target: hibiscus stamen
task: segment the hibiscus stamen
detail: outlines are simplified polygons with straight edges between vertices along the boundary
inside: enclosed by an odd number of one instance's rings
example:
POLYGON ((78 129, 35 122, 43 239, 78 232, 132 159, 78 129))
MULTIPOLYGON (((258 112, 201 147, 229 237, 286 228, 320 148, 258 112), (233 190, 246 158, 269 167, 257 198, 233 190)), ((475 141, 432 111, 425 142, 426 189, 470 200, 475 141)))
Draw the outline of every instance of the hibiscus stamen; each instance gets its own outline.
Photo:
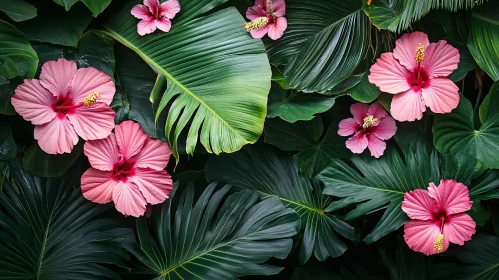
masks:
POLYGON ((259 17, 249 22, 246 22, 244 25, 244 29, 248 32, 251 30, 258 30, 264 27, 268 24, 269 20, 268 17, 259 17))
POLYGON ((86 97, 85 98, 83 102, 84 106, 88 106, 87 107, 94 105, 97 101, 97 100, 100 96, 101 95, 97 92, 92 92, 86 97))
POLYGON ((415 52, 415 59, 417 63, 421 63, 424 59, 424 55, 425 51, 424 46, 422 43, 418 43, 418 46, 415 52))
POLYGON ((436 237, 434 243, 434 250, 438 253, 442 252, 444 248, 444 235, 441 233, 439 233, 436 237))
POLYGON ((363 128, 367 128, 373 126, 378 120, 378 119, 372 116, 368 116, 363 119, 364 123, 363 124, 363 128))

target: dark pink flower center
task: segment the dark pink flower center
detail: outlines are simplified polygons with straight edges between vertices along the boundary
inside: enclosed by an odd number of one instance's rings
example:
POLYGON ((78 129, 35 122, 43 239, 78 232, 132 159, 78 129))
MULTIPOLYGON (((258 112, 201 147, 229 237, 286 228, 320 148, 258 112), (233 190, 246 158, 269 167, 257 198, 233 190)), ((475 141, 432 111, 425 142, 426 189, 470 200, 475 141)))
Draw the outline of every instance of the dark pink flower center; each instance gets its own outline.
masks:
POLYGON ((441 208, 442 209, 437 209, 437 210, 432 212, 433 223, 434 222, 441 227, 441 233, 443 230, 443 225, 448 222, 450 221, 450 217, 447 212, 446 210, 441 208))
POLYGON ((65 115, 74 113, 74 112, 77 107, 75 107, 72 98, 65 96, 55 97, 56 100, 54 104, 52 105, 52 109, 57 113, 57 117, 61 119, 62 119, 66 116, 65 115))
POLYGON ((424 88, 427 88, 430 84, 430 79, 428 73, 424 68, 419 65, 418 65, 407 78, 408 83, 414 91, 419 91, 424 88))
POLYGON ((112 172, 112 179, 116 181, 127 182, 127 180, 131 177, 135 175, 135 160, 130 160, 132 159, 126 160, 123 159, 118 162, 114 164, 112 172))

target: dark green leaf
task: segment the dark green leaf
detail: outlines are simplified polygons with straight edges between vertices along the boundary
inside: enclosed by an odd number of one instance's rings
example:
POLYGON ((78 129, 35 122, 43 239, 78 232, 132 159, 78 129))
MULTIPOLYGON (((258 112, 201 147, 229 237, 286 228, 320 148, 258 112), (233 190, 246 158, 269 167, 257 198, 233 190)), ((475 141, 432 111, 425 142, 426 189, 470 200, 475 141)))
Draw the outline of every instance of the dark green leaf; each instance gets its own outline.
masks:
POLYGON ((485 167, 492 168, 499 168, 499 159, 496 155, 499 151, 499 135, 496 131, 499 126, 499 82, 495 82, 480 108, 480 120, 482 124, 478 130, 475 130, 473 109, 470 102, 462 95, 458 107, 450 113, 442 115, 436 115, 433 127, 434 139, 433 141, 436 148, 442 153, 450 152, 455 153, 462 153, 475 159, 482 163, 485 167))
POLYGON ((352 97, 352 98, 358 101, 365 103, 369 103, 375 100, 381 93, 380 89, 375 85, 370 83, 368 79, 369 72, 367 72, 363 74, 361 79, 359 83, 355 86, 346 92, 352 97))
POLYGON ((499 81, 499 4, 495 1, 490 1, 489 3, 478 8, 472 12, 471 23, 471 31, 468 43, 468 47, 476 62, 494 81, 499 81))
POLYGON ((460 248, 456 255, 459 260, 465 264, 463 267, 465 271, 457 279, 466 280, 470 279, 491 280, 495 280, 499 274, 499 238, 492 236, 478 234, 473 236, 472 240, 465 243, 465 245, 460 248))
POLYGON ((147 269, 157 279, 234 279, 246 275, 270 275, 278 273, 282 268, 261 264, 272 257, 283 259, 289 254, 292 244, 291 236, 295 235, 299 227, 299 217, 293 210, 285 208, 279 199, 271 197, 258 202, 258 193, 247 190, 227 195, 231 186, 226 186, 216 192, 216 184, 210 184, 198 198, 194 201, 194 189, 192 185, 180 195, 177 206, 172 209, 171 198, 165 202, 159 212, 154 212, 151 229, 144 218, 137 220, 137 230, 140 244, 131 244, 128 249, 147 269))
POLYGON ((112 205, 98 205, 87 200, 82 196, 79 182, 81 173, 69 173, 65 178, 53 178, 47 179, 29 175, 20 165, 13 165, 10 169, 10 174, 14 183, 4 180, 4 191, 0 193, 0 203, 2 207, 0 214, 0 248, 2 252, 0 256, 0 265, 1 277, 5 279, 37 279, 41 280, 60 279, 80 279, 84 280, 103 279, 119 279, 118 273, 112 271, 118 266, 125 267, 123 260, 128 258, 127 254, 120 248, 121 244, 133 239, 133 232, 112 220, 98 217, 112 205))
POLYGON ((12 135, 12 132, 10 123, 5 120, 0 120, 0 161, 8 161, 14 159, 16 155, 17 151, 16 143, 15 142, 12 135))
POLYGON ((2 11, 14 21, 18 22, 28 20, 37 16, 37 8, 32 5, 22 0, 2 0, 0 3, 0 11, 2 11))
POLYGON ((114 54, 114 40, 101 31, 88 31, 82 35, 76 54, 76 58, 75 60, 80 68, 89 67, 93 67, 107 74, 112 77, 114 76, 115 61, 114 54))
POLYGON ((158 32, 142 37, 137 34, 137 19, 130 15, 130 11, 135 4, 143 3, 141 0, 132 0, 121 4, 121 10, 116 12, 106 28, 111 36, 137 53, 156 71, 167 79, 167 89, 160 100, 152 100, 159 106, 157 115, 164 111, 168 103, 173 102, 169 109, 168 118, 164 124, 166 138, 178 159, 178 149, 177 144, 180 132, 187 132, 186 148, 187 154, 192 154, 199 140, 208 152, 220 153, 237 151, 246 144, 256 142, 263 130, 266 108, 266 103, 271 81, 271 72, 263 44, 258 40, 254 40, 241 27, 245 21, 235 8, 229 8, 210 13, 209 11, 225 1, 213 1, 205 0, 199 1, 181 0, 182 11, 173 22, 171 31, 167 33, 158 32), (202 17, 198 17, 204 13, 209 13, 202 17), (186 126, 192 120, 190 128, 186 126))
POLYGON ((305 263, 310 257, 314 253, 318 260, 323 261, 330 256, 336 257, 344 253, 347 248, 345 243, 334 232, 352 240, 356 238, 352 227, 335 216, 324 212, 325 207, 330 203, 330 199, 322 194, 322 185, 317 181, 310 182, 310 180, 299 177, 297 168, 291 158, 286 156, 277 154, 267 147, 254 147, 250 146, 237 153, 215 157, 209 160, 205 168, 208 179, 231 184, 236 187, 254 190, 263 197, 278 197, 288 207, 295 210, 301 216, 301 223, 304 230, 299 256, 300 263, 305 263))
POLYGON ((310 121, 299 121, 292 124, 279 119, 270 119, 266 121, 265 128, 265 142, 276 146, 285 151, 298 151, 312 147, 314 147, 318 142, 319 138, 323 132, 323 125, 319 116, 310 121))
POLYGON ((286 17, 288 21, 288 26, 283 37, 276 41, 266 40, 267 49, 270 61, 275 65, 285 65, 283 73, 291 87, 300 91, 325 93, 344 80, 351 76, 353 72, 365 54, 370 37, 370 25, 362 9, 362 5, 360 0, 343 1, 339 0, 286 0, 286 17))
POLYGON ((62 175, 72 166, 83 150, 83 142, 81 139, 78 144, 73 149, 71 153, 68 153, 57 155, 48 154, 41 150, 38 144, 36 143, 26 149, 22 162, 24 169, 30 173, 38 176, 47 177, 57 177, 62 175))
POLYGON ((23 81, 17 81, 13 80, 6 84, 0 85, 0 112, 1 114, 14 115, 17 113, 11 103, 11 98, 14 94, 16 92, 14 92, 19 83, 23 81))
POLYGON ((315 94, 309 94, 299 93, 295 91, 283 89, 274 84, 269 95, 267 117, 272 118, 277 116, 286 121, 292 123, 302 120, 309 120, 313 119, 315 114, 324 112, 330 109, 335 104, 335 99, 331 97, 327 97, 315 94))
POLYGON ((460 60, 458 66, 458 68, 452 72, 449 76, 450 79, 455 82, 462 80, 466 75, 469 72, 475 69, 476 67, 476 63, 468 48, 466 46, 459 44, 455 43, 457 44, 451 44, 459 50, 460 56, 460 60))
POLYGON ((1 84, 5 84, 7 79, 12 79, 18 76, 22 78, 33 78, 35 74, 38 62, 38 58, 36 53, 20 31, 12 25, 4 21, 0 20, 0 76, 3 80, 1 84))
POLYGON ((92 12, 95 17, 96 17, 102 12, 103 12, 106 7, 110 4, 112 0, 81 0, 92 12))
POLYGON ((24 34, 29 41, 44 42, 66 46, 76 47, 81 36, 92 18, 92 14, 86 9, 82 9, 79 5, 67 12, 63 8, 56 5, 43 4, 38 7, 38 16, 33 19, 19 23, 18 28, 25 33, 24 34))

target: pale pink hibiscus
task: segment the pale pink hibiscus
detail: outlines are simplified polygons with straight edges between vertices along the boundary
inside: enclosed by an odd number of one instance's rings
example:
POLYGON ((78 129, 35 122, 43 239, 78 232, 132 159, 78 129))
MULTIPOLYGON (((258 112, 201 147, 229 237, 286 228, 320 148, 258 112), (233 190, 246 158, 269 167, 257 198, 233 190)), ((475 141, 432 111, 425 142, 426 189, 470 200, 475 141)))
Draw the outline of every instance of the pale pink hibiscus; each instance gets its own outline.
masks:
POLYGON ((244 24, 245 30, 250 32, 251 36, 256 39, 259 39, 263 37, 268 33, 268 35, 272 40, 276 40, 283 36, 283 34, 287 27, 287 21, 285 17, 285 0, 256 0, 254 6, 249 8, 246 13, 246 17, 251 21, 244 24))
POLYGON ((108 136, 114 127, 115 112, 109 107, 115 92, 115 86, 110 76, 91 67, 78 69, 75 62, 61 58, 56 61, 50 61, 43 64, 39 79, 24 80, 24 83, 17 87, 11 101, 14 108, 24 119, 31 122, 35 125, 34 136, 42 150, 50 154, 70 153, 79 140, 79 136, 86 140, 102 139, 108 136))
POLYGON ((104 139, 85 142, 84 151, 92 167, 85 172, 81 179, 81 186, 84 197, 91 201, 102 204, 113 201, 116 209, 124 215, 138 217, 144 214, 148 203, 152 205, 164 202, 173 188, 171 176, 164 169, 167 165, 171 154, 171 150, 168 145, 158 140, 149 137, 138 124, 132 121, 125 121, 115 127, 115 132, 104 139))
POLYGON ((371 105, 366 104, 358 102, 360 103, 353 104, 350 108, 353 118, 348 118, 341 121, 340 120, 338 134, 341 136, 349 136, 353 134, 353 136, 346 141, 346 147, 354 153, 361 154, 367 147, 370 151, 373 157, 378 158, 383 154, 386 147, 385 141, 393 137, 397 129, 394 119, 389 116, 381 104, 377 102, 371 105))
POLYGON ((441 180, 438 187, 433 183, 429 183, 428 190, 418 189, 405 193, 402 205, 402 210, 412 219, 404 224, 404 238, 409 247, 413 250, 428 255, 437 254, 446 251, 450 243, 457 244, 463 246, 465 241, 471 240, 471 236, 475 233, 475 229, 476 225, 472 218, 465 212, 471 209, 473 203, 470 199, 468 189, 464 184, 451 180, 441 180))
POLYGON ((406 33, 396 41, 396 46, 393 52, 383 53, 370 70, 369 81, 377 86, 384 92, 395 94, 391 104, 391 114, 397 121, 412 121, 421 119, 423 114, 428 106, 435 113, 448 113, 458 106, 459 100, 458 87, 448 77, 458 66, 460 55, 458 50, 450 45, 444 40, 430 44, 427 35, 421 32, 406 33))
POLYGON ((170 20, 174 18, 176 14, 180 11, 181 7, 178 0, 169 0, 165 2, 160 4, 159 0, 144 0, 144 5, 140 4, 134 6, 131 11, 132 15, 141 20, 138 24, 137 29, 139 35, 143 36, 151 33, 158 29, 164 32, 169 32, 171 28, 171 22, 170 20))

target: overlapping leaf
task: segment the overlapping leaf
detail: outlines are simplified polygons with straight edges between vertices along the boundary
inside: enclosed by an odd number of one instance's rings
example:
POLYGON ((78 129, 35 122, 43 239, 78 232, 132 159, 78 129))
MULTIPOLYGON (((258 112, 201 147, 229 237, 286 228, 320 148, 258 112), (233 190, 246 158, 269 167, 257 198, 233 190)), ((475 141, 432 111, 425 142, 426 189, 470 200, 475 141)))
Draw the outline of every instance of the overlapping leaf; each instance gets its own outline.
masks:
POLYGON ((264 197, 278 197, 289 208, 293 209, 301 216, 301 223, 304 230, 303 238, 300 245, 300 263, 305 263, 313 252, 317 259, 323 261, 329 257, 336 257, 344 253, 347 248, 345 243, 334 233, 336 232, 349 239, 355 239, 354 231, 352 227, 334 215, 324 212, 325 207, 332 201, 326 196, 322 195, 322 186, 317 180, 311 183, 309 179, 300 178, 296 166, 290 157, 277 154, 268 147, 247 147, 243 151, 233 154, 216 157, 209 160, 205 169, 208 179, 232 184, 237 187, 254 190, 264 197))
POLYGON ((245 21, 235 8, 224 9, 202 17, 198 17, 224 1, 180 1, 183 10, 174 21, 170 33, 158 33, 141 37, 136 32, 138 20, 130 15, 131 8, 142 1, 134 0, 125 2, 106 27, 111 36, 137 53, 156 71, 166 78, 168 87, 160 99, 153 101, 159 103, 159 112, 164 111, 168 103, 172 102, 165 126, 166 138, 177 156, 177 139, 182 131, 187 132, 187 124, 191 122, 187 135, 187 152, 192 154, 199 139, 207 151, 216 153, 237 151, 245 144, 255 142, 261 134, 266 111, 266 103, 270 85, 271 72, 263 44, 258 40, 254 40, 241 27, 245 21))
POLYGON ((494 236, 482 235, 474 235, 471 241, 466 242, 464 246, 456 253, 458 259, 465 264, 463 267, 463 273, 454 279, 464 280, 470 279, 483 280, 492 280, 497 279, 499 272, 499 238, 494 236))
POLYGON ((287 256, 292 246, 291 236, 295 235, 299 227, 299 217, 293 210, 285 209, 281 201, 273 196, 258 202, 258 194, 249 190, 245 190, 227 195, 231 187, 226 186, 216 191, 216 184, 211 184, 202 193, 194 203, 194 189, 192 185, 181 194, 177 194, 173 197, 179 197, 177 207, 172 207, 172 198, 163 204, 160 211, 153 213, 153 220, 150 229, 144 217, 136 222, 140 244, 131 244, 128 248, 146 268, 147 273, 155 279, 234 279, 246 275, 270 275, 278 273, 282 268, 261 264, 271 257, 283 259, 287 256))

